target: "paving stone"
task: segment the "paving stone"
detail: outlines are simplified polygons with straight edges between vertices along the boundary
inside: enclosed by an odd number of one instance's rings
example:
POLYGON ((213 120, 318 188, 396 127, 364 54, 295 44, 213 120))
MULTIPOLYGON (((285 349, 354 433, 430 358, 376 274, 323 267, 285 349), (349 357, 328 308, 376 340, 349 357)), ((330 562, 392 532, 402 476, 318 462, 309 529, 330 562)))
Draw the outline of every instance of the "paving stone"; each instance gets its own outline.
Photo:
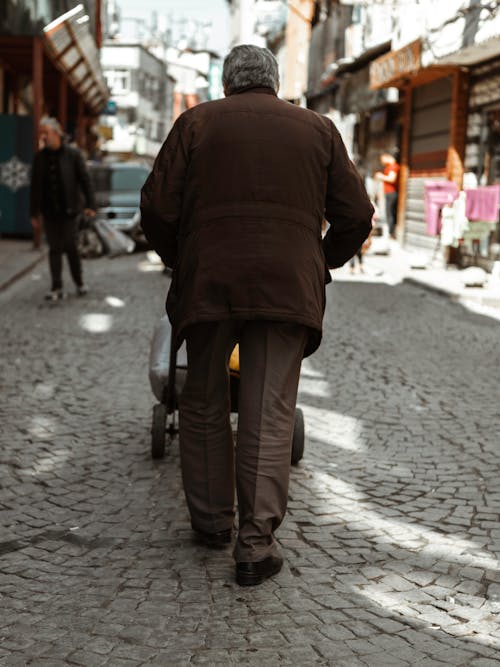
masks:
POLYGON ((107 657, 111 660, 116 657, 118 658, 133 659, 139 662, 144 662, 156 656, 157 650, 147 647, 138 645, 128 644, 126 645, 122 644, 114 647, 112 653, 107 657))
POLYGON ((364 663, 369 667, 406 667, 416 663, 409 662, 401 658, 394 656, 388 655, 385 651, 380 653, 374 653, 370 654, 367 658, 365 656, 364 663))
POLYGON ((38 658, 32 664, 37 666, 39 665, 42 667, 68 667, 69 662, 65 661, 54 660, 45 658, 38 658))
POLYGON ((366 655, 371 655, 377 652, 376 645, 370 641, 365 639, 356 639, 354 640, 348 640, 347 643, 354 653, 361 656, 366 655))
POLYGON ((99 667, 107 663, 107 657, 88 651, 82 651, 84 650, 75 652, 68 656, 68 661, 71 663, 84 666, 85 667, 99 667))
POLYGON ((434 656, 438 659, 446 660, 450 665, 470 665, 472 660, 474 656, 474 651, 471 652, 457 648, 449 648, 442 654, 439 653, 434 656))
POLYGON ((150 430, 153 399, 147 376, 149 343, 154 325, 163 312, 167 278, 158 272, 141 270, 146 256, 138 254, 111 261, 105 258, 85 263, 91 291, 86 299, 68 299, 53 309, 41 302, 47 267, 36 268, 41 280, 24 279, 0 294, 2 333, 0 422, 2 426, 0 506, 0 665, 105 665, 111 667, 199 664, 246 665, 422 666, 485 667, 499 663, 498 616, 500 609, 500 555, 497 408, 490 399, 498 389, 498 323, 407 285, 337 280, 329 289, 322 347, 303 363, 298 402, 305 414, 305 458, 291 472, 289 513, 278 535, 287 564, 280 576, 252 590, 236 587, 230 548, 214 554, 193 543, 182 487, 177 437, 161 462, 150 459, 150 430), (96 314, 109 316, 110 330, 94 332, 87 325, 96 314), (127 305, 117 309, 106 300, 115 295, 127 305))
POLYGON ((436 574, 432 572, 420 571, 414 571, 407 573, 404 575, 406 579, 419 585, 420 586, 426 586, 436 579, 436 574))
POLYGON ((179 667, 183 667, 187 665, 192 664, 193 656, 192 652, 187 652, 181 649, 172 648, 172 650, 166 651, 160 651, 153 660, 141 663, 141 667, 164 667, 167 665, 174 665, 179 667))
POLYGON ((348 628, 349 624, 344 625, 336 624, 335 625, 327 626, 320 629, 321 634, 335 641, 344 641, 349 639, 353 639, 357 636, 348 628))
MULTIPOLYGON (((218 650, 209 650, 202 653, 194 655, 191 660, 192 664, 224 665, 230 665, 237 664, 237 656, 228 651, 218 650)), ((276 652, 272 654, 268 654, 264 659, 276 659, 278 655, 276 652)), ((255 655, 256 662, 259 658, 255 655)))
POLYGON ((328 660, 328 664, 337 664, 337 661, 344 661, 344 664, 347 664, 346 661, 351 660, 360 664, 364 664, 359 661, 352 648, 348 646, 346 642, 332 641, 328 641, 324 640, 316 640, 313 642, 313 646, 320 656, 328 660))

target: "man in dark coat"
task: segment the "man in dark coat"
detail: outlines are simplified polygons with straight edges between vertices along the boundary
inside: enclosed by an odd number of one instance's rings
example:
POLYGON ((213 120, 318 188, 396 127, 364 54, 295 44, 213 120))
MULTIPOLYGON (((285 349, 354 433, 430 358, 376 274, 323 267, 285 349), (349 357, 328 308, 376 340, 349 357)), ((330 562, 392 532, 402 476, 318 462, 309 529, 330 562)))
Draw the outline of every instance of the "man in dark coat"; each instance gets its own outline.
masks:
POLYGON ((360 178, 348 156, 339 134, 330 119, 278 99, 278 68, 274 56, 266 49, 244 45, 233 48, 223 64, 225 99, 202 104, 183 113, 175 123, 142 190, 142 226, 149 241, 173 273, 166 306, 177 342, 187 339, 188 375, 180 402, 180 445, 183 482, 193 528, 209 547, 230 543, 234 514, 234 450, 230 421, 228 360, 235 343, 239 343, 240 367, 236 469, 239 527, 234 553, 237 582, 241 585, 258 584, 279 571, 283 563, 274 535, 286 511, 294 416, 301 360, 319 347, 325 303, 325 284, 331 280, 328 268, 340 267, 357 251, 371 230, 372 208, 360 178), (332 225, 322 241, 321 226, 324 216, 332 225))
POLYGON ((77 247, 78 221, 83 207, 85 215, 91 217, 95 215, 95 201, 89 175, 82 157, 78 150, 64 144, 62 138, 63 132, 59 123, 55 118, 43 117, 40 123, 40 137, 45 146, 35 154, 32 170, 31 185, 31 206, 32 226, 36 233, 42 222, 49 248, 49 263, 52 285, 45 299, 56 301, 63 297, 62 269, 62 254, 67 255, 71 275, 76 287, 78 295, 83 295, 88 291, 83 282, 81 262, 77 247))

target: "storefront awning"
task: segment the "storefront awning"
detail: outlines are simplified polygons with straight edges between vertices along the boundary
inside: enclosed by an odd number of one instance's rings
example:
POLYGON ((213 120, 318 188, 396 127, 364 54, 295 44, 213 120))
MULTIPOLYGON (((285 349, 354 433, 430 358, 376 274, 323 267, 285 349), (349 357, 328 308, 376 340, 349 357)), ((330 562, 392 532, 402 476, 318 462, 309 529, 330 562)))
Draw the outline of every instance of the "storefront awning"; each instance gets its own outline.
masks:
POLYGON ((43 29, 44 41, 56 67, 67 75, 70 83, 91 109, 97 113, 101 111, 109 96, 108 90, 101 69, 98 51, 88 26, 89 18, 85 13, 83 5, 79 5, 54 20, 43 29))
POLYGON ((490 59, 500 56, 500 36, 495 36, 478 43, 465 47, 454 53, 443 57, 438 60, 438 64, 446 64, 462 66, 471 66, 490 59))
POLYGON ((408 77, 418 72, 421 66, 421 54, 422 46, 420 40, 417 40, 396 51, 392 51, 374 60, 370 64, 370 88, 377 89, 387 87, 396 87, 408 77))

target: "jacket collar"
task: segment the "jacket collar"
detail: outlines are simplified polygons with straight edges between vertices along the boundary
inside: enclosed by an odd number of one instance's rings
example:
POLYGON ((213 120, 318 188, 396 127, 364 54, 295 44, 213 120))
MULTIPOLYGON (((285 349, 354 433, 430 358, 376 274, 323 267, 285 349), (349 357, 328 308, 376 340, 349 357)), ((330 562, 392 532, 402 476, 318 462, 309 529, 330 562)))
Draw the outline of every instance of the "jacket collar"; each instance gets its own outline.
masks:
POLYGON ((52 149, 46 146, 44 146, 42 150, 46 152, 48 154, 61 154, 65 152, 65 144, 63 141, 60 146, 56 149, 52 149))
POLYGON ((265 86, 257 85, 248 85, 236 89, 231 92, 229 96, 248 92, 265 94, 277 96, 277 95, 273 88, 265 86))

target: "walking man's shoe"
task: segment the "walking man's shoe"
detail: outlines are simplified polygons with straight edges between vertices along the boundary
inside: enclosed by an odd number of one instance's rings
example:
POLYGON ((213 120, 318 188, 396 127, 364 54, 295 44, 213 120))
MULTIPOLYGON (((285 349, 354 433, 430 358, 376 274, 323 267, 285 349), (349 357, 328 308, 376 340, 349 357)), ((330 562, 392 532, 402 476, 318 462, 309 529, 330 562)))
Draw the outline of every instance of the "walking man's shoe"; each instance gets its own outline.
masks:
POLYGON ((209 533, 195 529, 195 534, 198 541, 202 543, 206 546, 210 548, 220 549, 225 547, 231 543, 232 535, 232 530, 230 529, 225 530, 214 533, 209 533))
POLYGON ((241 586, 252 586, 260 584, 270 577, 278 573, 281 569, 284 561, 281 557, 270 556, 262 561, 252 562, 238 562, 236 565, 236 582, 241 586))
POLYGON ((64 294, 62 290, 63 289, 54 289, 56 290, 52 290, 45 295, 45 300, 53 302, 56 302, 63 299, 64 298, 64 294))
POLYGON ((77 295, 80 296, 85 296, 88 292, 89 291, 87 286, 83 284, 79 286, 77 286, 77 295))

